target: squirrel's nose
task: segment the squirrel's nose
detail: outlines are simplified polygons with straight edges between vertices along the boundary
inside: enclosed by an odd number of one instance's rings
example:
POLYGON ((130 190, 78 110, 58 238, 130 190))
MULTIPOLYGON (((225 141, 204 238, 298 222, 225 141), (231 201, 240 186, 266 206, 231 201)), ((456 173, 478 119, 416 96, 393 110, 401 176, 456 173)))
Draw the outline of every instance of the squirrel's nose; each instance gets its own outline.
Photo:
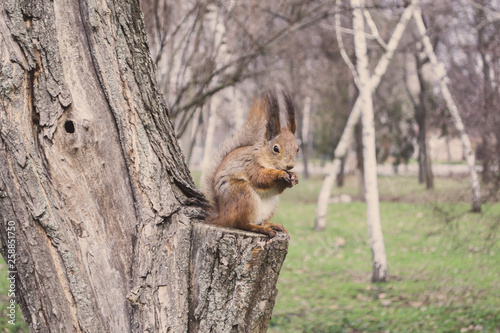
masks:
POLYGON ((289 170, 293 169, 294 168, 294 164, 288 164, 290 165, 286 165, 286 169, 289 170))

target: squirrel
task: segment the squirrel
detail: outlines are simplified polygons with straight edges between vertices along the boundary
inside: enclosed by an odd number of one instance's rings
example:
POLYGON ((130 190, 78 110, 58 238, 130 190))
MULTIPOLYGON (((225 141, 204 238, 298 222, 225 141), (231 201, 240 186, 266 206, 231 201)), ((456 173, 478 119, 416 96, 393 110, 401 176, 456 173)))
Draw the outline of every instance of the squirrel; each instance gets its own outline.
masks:
POLYGON ((279 195, 287 188, 298 184, 298 175, 290 170, 295 166, 295 159, 298 152, 298 145, 294 136, 296 130, 295 109, 291 98, 288 93, 283 92, 286 111, 286 127, 280 127, 280 109, 277 97, 274 93, 269 91, 262 99, 255 99, 246 121, 241 130, 232 137, 225 140, 220 149, 218 154, 211 164, 205 168, 201 182, 201 189, 207 197, 212 207, 206 222, 219 226, 240 229, 264 234, 272 238, 276 236, 276 231, 288 233, 282 225, 269 222, 275 212, 279 199, 279 195))

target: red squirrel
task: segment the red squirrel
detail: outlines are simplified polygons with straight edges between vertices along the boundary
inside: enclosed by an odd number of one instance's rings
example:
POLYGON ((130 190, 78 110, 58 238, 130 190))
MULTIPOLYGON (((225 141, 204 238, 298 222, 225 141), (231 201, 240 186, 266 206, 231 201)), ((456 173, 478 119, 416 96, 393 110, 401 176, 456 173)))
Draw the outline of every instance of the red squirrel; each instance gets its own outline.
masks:
POLYGON ((294 136, 296 129, 295 110, 291 97, 283 92, 286 112, 286 127, 280 127, 280 109, 277 97, 274 93, 268 92, 263 98, 254 100, 254 104, 242 129, 223 143, 219 152, 212 164, 205 169, 202 178, 202 190, 208 198, 213 210, 207 219, 209 223, 220 226, 250 231, 265 234, 271 238, 276 236, 276 231, 288 232, 279 224, 268 222, 274 215, 280 194, 287 188, 298 184, 298 175, 290 170, 295 166, 295 159, 298 152, 298 145, 294 136))

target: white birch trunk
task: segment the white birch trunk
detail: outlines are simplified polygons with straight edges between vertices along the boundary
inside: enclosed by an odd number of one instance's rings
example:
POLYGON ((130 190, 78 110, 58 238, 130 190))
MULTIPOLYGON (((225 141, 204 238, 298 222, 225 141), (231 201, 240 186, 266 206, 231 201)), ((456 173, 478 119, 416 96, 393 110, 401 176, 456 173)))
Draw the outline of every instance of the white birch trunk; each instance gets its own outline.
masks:
MULTIPOLYGON (((219 10, 217 6, 213 4, 208 6, 207 21, 209 29, 214 32, 213 43, 213 47, 218 50, 216 53, 216 58, 221 61, 225 61, 227 58, 227 45, 223 43, 226 32, 225 27, 220 16, 219 10)), ((213 96, 208 104, 208 113, 209 111, 207 130, 204 148, 202 164, 202 170, 204 170, 212 157, 212 152, 214 144, 214 136, 217 119, 217 108, 222 105, 223 99, 220 95, 224 92, 221 91, 220 93, 213 96)))
POLYGON ((200 122, 200 119, 202 115, 202 110, 201 108, 197 110, 196 110, 192 120, 191 129, 189 136, 189 139, 187 143, 187 151, 186 158, 188 166, 190 166, 191 162, 191 160, 194 148, 196 145, 196 140, 200 122))
POLYGON ((302 138, 305 143, 309 143, 309 134, 310 120, 311 108, 312 102, 311 97, 307 96, 304 101, 303 117, 303 121, 302 134, 303 138, 302 138))
POLYGON ((377 180, 377 168, 375 144, 375 131, 372 95, 367 51, 364 28, 363 10, 360 8, 365 5, 363 0, 351 0, 351 4, 353 8, 353 19, 355 52, 357 60, 357 71, 359 78, 359 98, 361 99, 362 111, 361 110, 364 163, 365 195, 367 206, 367 221, 369 230, 370 242, 372 251, 373 269, 372 281, 377 282, 385 281, 387 276, 387 262, 381 226, 379 207, 379 200, 377 180))
MULTIPOLYGON (((245 103, 243 103, 243 95, 239 88, 233 87, 229 90, 232 92, 228 93, 231 102, 232 99, 231 108, 233 111, 233 127, 230 132, 234 133, 236 132, 243 126, 245 118, 244 111, 245 113, 245 103)), ((224 90, 225 91, 228 89, 224 90)))
POLYGON ((308 179, 310 177, 309 166, 309 162, 310 142, 310 121, 311 113, 312 101, 311 97, 307 96, 304 100, 304 105, 302 117, 302 126, 301 137, 302 141, 301 146, 302 151, 303 173, 304 178, 308 179))
MULTIPOLYGON (((334 159, 329 171, 322 185, 318 200, 316 211, 315 226, 314 230, 323 230, 326 225, 326 215, 328 206, 328 202, 333 184, 338 173, 342 158, 346 154, 352 138, 355 124, 359 121, 361 107, 360 98, 358 97, 348 119, 343 133, 334 153, 334 159)), ((390 39, 385 52, 379 61, 370 80, 370 88, 372 92, 377 88, 383 75, 384 75, 397 47, 409 20, 412 16, 416 1, 414 0, 404 11, 390 39)))
POLYGON ((206 170, 205 169, 209 162, 210 164, 210 160, 213 156, 212 152, 214 144, 214 135, 216 126, 217 118, 217 114, 216 110, 215 105, 218 105, 217 102, 219 98, 215 94, 211 100, 208 104, 208 110, 209 114, 208 119, 207 130, 204 147, 202 165, 202 170, 206 170))
POLYGON ((438 82, 449 111, 454 121, 456 128, 460 135, 470 173, 471 181, 471 187, 473 198, 473 212, 481 212, 481 198, 479 178, 475 169, 475 159, 470 140, 466 132, 457 107, 449 90, 447 84, 449 80, 443 65, 438 61, 429 38, 426 34, 426 29, 422 17, 420 8, 417 8, 413 14, 417 28, 423 43, 424 49, 433 67, 433 71, 438 82))

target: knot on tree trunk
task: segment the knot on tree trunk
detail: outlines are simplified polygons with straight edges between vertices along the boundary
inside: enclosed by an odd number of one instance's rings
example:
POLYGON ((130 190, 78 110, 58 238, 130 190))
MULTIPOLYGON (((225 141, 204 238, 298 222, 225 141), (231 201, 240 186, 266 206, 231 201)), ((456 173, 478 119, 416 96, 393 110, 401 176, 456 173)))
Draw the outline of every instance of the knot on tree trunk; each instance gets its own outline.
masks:
POLYGON ((281 233, 271 239, 264 235, 232 229, 223 228, 205 224, 199 223, 193 225, 193 231, 191 255, 191 271, 189 332, 266 332, 269 323, 277 294, 276 284, 281 267, 287 253, 288 237, 281 233))

